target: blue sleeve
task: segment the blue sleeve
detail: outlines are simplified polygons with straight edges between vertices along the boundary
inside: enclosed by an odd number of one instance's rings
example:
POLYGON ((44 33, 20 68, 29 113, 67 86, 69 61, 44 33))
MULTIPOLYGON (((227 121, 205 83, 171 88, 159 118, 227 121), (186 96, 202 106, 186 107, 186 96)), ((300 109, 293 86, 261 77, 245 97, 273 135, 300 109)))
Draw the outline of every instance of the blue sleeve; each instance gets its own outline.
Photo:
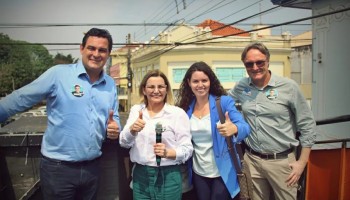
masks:
POLYGON ((5 120, 9 117, 17 113, 22 112, 30 108, 46 98, 47 95, 54 90, 55 72, 54 68, 51 68, 48 70, 35 80, 34 81, 11 93, 11 94, 0 100, 0 122, 5 120))
POLYGON ((235 105, 235 101, 232 97, 228 96, 222 96, 221 99, 221 106, 222 104, 224 115, 227 111, 229 114, 230 120, 237 126, 238 132, 236 138, 238 142, 239 142, 245 139, 245 138, 249 136, 250 132, 250 127, 246 121, 244 119, 241 113, 236 109, 235 105))
POLYGON ((2 106, 2 102, 0 100, 0 123, 6 121, 7 118, 11 116, 7 113, 7 112, 2 106))

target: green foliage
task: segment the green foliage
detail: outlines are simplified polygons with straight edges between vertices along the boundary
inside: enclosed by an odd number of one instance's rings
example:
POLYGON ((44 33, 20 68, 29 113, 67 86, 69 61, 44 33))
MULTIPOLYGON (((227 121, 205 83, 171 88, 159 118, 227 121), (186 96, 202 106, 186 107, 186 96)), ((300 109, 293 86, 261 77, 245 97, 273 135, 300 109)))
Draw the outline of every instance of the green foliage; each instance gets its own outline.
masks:
POLYGON ((79 60, 78 59, 74 59, 71 54, 69 54, 66 56, 59 53, 58 52, 54 58, 54 62, 55 66, 57 64, 68 64, 75 63, 79 60))
POLYGON ((63 64, 76 63, 79 59, 74 59, 71 54, 66 56, 59 53, 53 58, 49 53, 47 49, 42 45, 32 45, 28 42, 11 40, 10 37, 4 34, 0 33, 0 96, 4 96, 10 93, 14 90, 19 88, 33 81, 49 68, 54 65, 59 64, 63 64))
POLYGON ((50 67, 53 66, 53 59, 46 48, 41 45, 32 45, 27 42, 11 40, 7 35, 0 33, 0 96, 10 93, 14 90, 19 88, 31 82, 39 76, 50 67))

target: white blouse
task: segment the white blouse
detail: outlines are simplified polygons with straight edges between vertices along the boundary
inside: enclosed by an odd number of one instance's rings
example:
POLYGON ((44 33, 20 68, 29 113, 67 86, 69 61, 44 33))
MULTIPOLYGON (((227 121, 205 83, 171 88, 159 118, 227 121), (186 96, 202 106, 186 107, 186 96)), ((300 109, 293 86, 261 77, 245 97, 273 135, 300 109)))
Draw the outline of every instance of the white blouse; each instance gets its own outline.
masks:
POLYGON ((132 106, 127 122, 119 136, 119 140, 121 147, 130 148, 130 157, 131 161, 142 165, 153 166, 157 166, 156 157, 153 146, 156 142, 156 137, 155 126, 157 123, 161 123, 164 131, 162 133, 162 141, 166 146, 167 149, 174 149, 176 152, 176 159, 161 158, 161 166, 177 165, 185 162, 192 156, 193 148, 191 141, 190 126, 190 121, 185 111, 178 107, 169 104, 165 104, 161 112, 157 113, 157 116, 150 117, 148 112, 144 104, 140 104, 132 106), (144 128, 135 136, 132 135, 129 127, 136 121, 139 116, 139 112, 141 109, 143 113, 143 119, 146 123, 144 128))
POLYGON ((195 173, 201 176, 206 177, 212 178, 221 176, 216 165, 213 149, 213 144, 211 126, 210 114, 207 115, 200 119, 196 117, 193 113, 190 120, 192 137, 194 149, 193 160, 193 169, 195 173))

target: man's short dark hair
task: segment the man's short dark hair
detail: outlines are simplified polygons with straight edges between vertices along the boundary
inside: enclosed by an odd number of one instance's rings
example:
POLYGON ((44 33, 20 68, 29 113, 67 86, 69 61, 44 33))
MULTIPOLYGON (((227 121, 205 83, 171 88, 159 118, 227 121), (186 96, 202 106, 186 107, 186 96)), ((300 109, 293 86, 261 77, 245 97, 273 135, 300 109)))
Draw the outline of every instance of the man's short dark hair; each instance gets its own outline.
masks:
POLYGON ((108 30, 95 28, 91 28, 84 36, 82 42, 82 46, 85 47, 87 40, 90 36, 94 36, 98 37, 105 38, 107 39, 109 44, 108 45, 108 49, 109 53, 111 52, 113 43, 112 38, 108 30))

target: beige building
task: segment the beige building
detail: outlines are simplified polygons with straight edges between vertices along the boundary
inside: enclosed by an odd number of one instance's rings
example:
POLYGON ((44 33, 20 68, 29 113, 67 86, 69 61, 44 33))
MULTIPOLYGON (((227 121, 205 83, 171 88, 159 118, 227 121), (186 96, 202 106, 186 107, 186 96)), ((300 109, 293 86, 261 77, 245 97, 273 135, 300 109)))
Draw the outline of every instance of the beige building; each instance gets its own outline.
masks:
POLYGON ((137 47, 137 46, 131 44, 129 45, 128 45, 111 52, 111 60, 110 74, 114 79, 118 88, 118 96, 120 111, 125 112, 123 111, 127 111, 128 101, 128 96, 129 90, 127 85, 128 83, 127 77, 128 71, 127 72, 128 64, 128 58, 129 50, 131 53, 131 51, 137 47))
POLYGON ((296 81, 299 85, 311 107, 312 91, 312 31, 309 31, 293 37, 292 40, 291 46, 293 50, 290 55, 291 69, 292 75, 291 73, 291 78, 296 81))
MULTIPOLYGON (((270 69, 272 72, 285 77, 291 77, 291 71, 290 56, 292 51, 291 44, 291 35, 287 33, 277 36, 272 36, 269 29, 263 29, 257 32, 249 32, 211 20, 207 20, 196 26, 191 26, 184 24, 167 31, 159 34, 155 39, 153 38, 148 42, 135 48, 131 52, 131 67, 133 71, 133 78, 132 93, 130 97, 131 105, 139 102, 138 91, 140 82, 148 70, 155 69, 159 69, 167 75, 174 93, 175 98, 183 77, 186 71, 191 64, 198 61, 203 61, 210 65, 218 77, 225 89, 229 90, 234 86, 236 82, 242 78, 247 76, 244 66, 240 59, 241 53, 246 45, 252 42, 263 42, 270 50, 271 55, 270 60, 270 69)), ((126 59, 121 59, 117 56, 113 56, 112 64, 120 63, 121 68, 126 69, 125 64, 126 59)), ((257 26, 253 28, 264 28, 261 26, 257 26)), ((121 70, 121 74, 126 73, 121 70)), ((121 86, 126 85, 121 82, 121 86)))

